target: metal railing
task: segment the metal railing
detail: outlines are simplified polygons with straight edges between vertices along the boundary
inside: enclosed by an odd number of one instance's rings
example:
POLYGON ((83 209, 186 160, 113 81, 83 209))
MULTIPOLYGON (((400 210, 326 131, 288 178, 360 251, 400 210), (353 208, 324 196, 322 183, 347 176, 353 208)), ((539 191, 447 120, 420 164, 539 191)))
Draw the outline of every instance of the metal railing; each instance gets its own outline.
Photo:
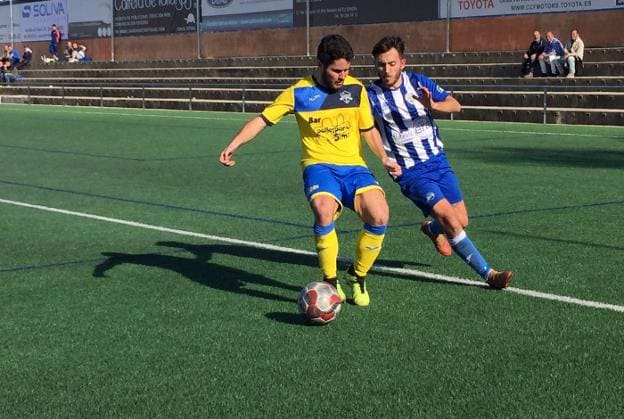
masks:
MULTIPOLYGON (((139 84, 135 83, 95 84, 84 85, 61 80, 55 85, 44 85, 24 82, 12 83, 10 86, 21 89, 26 88, 26 103, 30 104, 34 102, 33 98, 40 97, 58 97, 62 106, 79 99, 90 98, 99 98, 99 107, 104 107, 107 101, 137 101, 141 109, 147 109, 146 103, 159 101, 164 102, 175 102, 182 105, 191 112, 197 108, 194 104, 201 103, 208 103, 237 105, 239 112, 248 112, 250 102, 259 105, 268 104, 272 100, 250 100, 250 92, 262 90, 275 90, 275 96, 287 85, 281 84, 204 84, 196 86, 189 86, 185 84, 139 84), (236 98, 224 99, 196 98, 196 93, 204 93, 211 89, 224 90, 230 90, 237 94, 236 98), (187 92, 186 97, 148 97, 145 91, 171 89, 180 93, 187 92), (134 94, 127 96, 116 96, 109 93, 114 90, 131 89, 134 94), (72 91, 81 90, 93 91, 94 95, 71 95, 72 91), (32 93, 34 89, 41 90, 50 90, 50 95, 32 93)), ((596 93, 596 86, 564 86, 522 85, 522 91, 518 91, 519 85, 465 85, 459 84, 449 86, 448 90, 451 94, 472 93, 477 93, 482 90, 497 94, 516 94, 520 93, 531 94, 541 94, 543 98, 541 106, 542 118, 542 123, 547 124, 549 112, 562 110, 551 105, 548 98, 554 93, 585 94, 624 94, 624 86, 618 85, 602 85, 600 93, 596 93)), ((13 89, 0 89, 0 95, 10 94, 13 89)), ((518 106, 516 110, 530 109, 535 110, 535 106, 531 107, 518 106)), ((592 108, 582 108, 588 112, 599 111, 592 108)), ((483 105, 483 110, 492 106, 483 105)), ((479 106, 470 106, 470 108, 479 109, 479 106)), ((454 119, 453 113, 449 119, 454 119)))

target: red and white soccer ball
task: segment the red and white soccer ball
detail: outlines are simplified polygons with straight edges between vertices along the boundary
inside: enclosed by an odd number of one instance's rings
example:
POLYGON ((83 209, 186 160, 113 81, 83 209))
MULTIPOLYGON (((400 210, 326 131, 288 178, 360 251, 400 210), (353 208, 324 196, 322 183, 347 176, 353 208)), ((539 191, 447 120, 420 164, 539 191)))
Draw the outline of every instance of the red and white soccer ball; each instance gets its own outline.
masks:
POLYGON ((337 291, 333 286, 326 282, 311 282, 299 293, 298 304, 299 312, 311 323, 320 325, 329 323, 335 319, 340 311, 342 306, 342 301, 337 291))

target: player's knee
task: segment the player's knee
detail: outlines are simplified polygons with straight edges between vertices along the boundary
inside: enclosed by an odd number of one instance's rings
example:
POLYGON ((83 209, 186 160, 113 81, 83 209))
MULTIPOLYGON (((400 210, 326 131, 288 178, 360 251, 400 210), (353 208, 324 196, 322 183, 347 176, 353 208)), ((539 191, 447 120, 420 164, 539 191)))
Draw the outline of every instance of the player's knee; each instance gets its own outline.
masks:
POLYGON ((335 214, 337 210, 337 206, 333 200, 319 199, 314 199, 311 204, 311 207, 316 219, 317 224, 323 225, 327 225, 333 221, 335 214))
POLYGON ((453 214, 445 214, 437 217, 437 220, 440 224, 447 235, 453 237, 460 233, 464 228, 458 217, 453 214))
POLYGON ((387 225, 389 221, 389 215, 390 214, 387 213, 383 214, 376 214, 376 215, 372 217, 371 216, 369 221, 366 221, 370 224, 376 226, 387 225))
POLYGON ((375 209, 376 210, 371 212, 365 221, 370 224, 379 226, 382 225, 387 225, 389 221, 389 208, 386 202, 384 201, 378 205, 375 209))

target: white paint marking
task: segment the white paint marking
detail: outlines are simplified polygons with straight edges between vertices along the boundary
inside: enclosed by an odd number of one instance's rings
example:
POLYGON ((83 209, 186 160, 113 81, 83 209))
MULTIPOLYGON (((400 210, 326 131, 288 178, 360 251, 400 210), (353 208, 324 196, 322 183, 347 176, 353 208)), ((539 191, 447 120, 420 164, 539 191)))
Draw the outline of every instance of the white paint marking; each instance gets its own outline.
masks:
MULTIPOLYGON (((262 243, 200 233, 170 228, 86 213, 55 208, 0 198, 0 203, 57 213, 101 221, 180 235, 206 239, 214 241, 293 254, 316 256, 315 252, 262 243)), ((530 290, 508 287, 505 291, 537 298, 561 302, 599 309, 604 309, 624 313, 624 306, 604 303, 530 290)), ((443 282, 482 287, 487 287, 485 282, 456 277, 424 272, 416 270, 375 265, 373 271, 398 274, 429 279, 443 282)))

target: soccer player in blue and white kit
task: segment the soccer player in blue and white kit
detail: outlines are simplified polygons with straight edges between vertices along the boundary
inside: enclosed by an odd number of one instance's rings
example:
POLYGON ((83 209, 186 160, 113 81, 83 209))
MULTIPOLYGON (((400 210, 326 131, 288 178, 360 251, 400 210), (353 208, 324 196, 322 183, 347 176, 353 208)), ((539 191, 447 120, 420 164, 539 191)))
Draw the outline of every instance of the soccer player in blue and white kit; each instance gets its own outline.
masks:
POLYGON ((461 108, 460 103, 425 75, 405 70, 404 43, 400 37, 388 36, 380 40, 372 50, 379 79, 368 86, 368 93, 377 128, 381 133, 386 151, 402 168, 402 174, 393 178, 401 187, 402 193, 419 207, 425 217, 431 216, 434 221, 424 220, 420 228, 434 243, 438 252, 444 256, 450 256, 453 251, 484 279, 491 287, 499 289, 506 288, 512 280, 513 272, 507 271, 499 272, 491 268, 467 235, 464 229, 468 224, 468 216, 458 181, 446 157, 438 128, 432 116, 432 110, 446 112, 458 112, 461 108))

